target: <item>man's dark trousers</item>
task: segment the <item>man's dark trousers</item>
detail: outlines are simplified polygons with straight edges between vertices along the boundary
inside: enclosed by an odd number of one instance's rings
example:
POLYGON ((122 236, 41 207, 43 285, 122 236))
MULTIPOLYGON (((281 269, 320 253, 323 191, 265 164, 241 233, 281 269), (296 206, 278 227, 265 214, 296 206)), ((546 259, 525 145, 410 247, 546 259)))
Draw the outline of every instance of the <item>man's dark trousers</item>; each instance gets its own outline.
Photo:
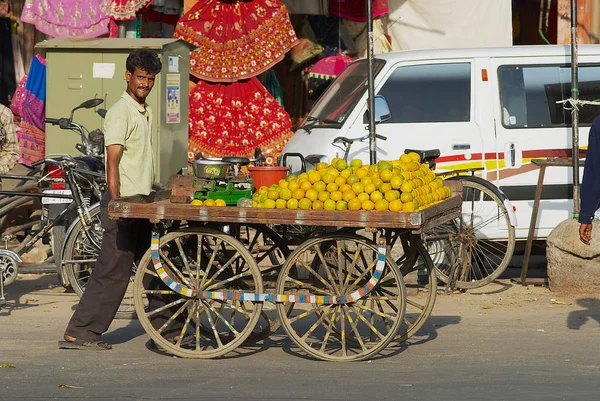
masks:
POLYGON ((132 272, 133 263, 139 259, 149 249, 151 234, 151 224, 146 220, 133 220, 126 222, 119 222, 109 219, 107 209, 110 197, 106 191, 100 203, 101 212, 100 216, 103 230, 102 244, 99 256, 76 310, 71 319, 64 334, 86 341, 99 341, 102 334, 107 331, 120 305, 128 286, 132 272))

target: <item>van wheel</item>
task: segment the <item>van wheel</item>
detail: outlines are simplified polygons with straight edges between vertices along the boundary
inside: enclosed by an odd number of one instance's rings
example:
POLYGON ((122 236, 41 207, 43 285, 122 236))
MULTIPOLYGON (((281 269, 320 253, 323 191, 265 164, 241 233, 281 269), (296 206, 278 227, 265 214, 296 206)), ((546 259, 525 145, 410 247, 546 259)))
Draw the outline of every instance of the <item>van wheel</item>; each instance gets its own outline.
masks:
POLYGON ((461 289, 472 289, 481 287, 490 283, 501 275, 509 264, 514 252, 515 244, 515 228, 511 225, 508 212, 504 204, 503 197, 500 192, 486 182, 481 184, 478 177, 457 177, 463 185, 463 194, 462 217, 455 220, 448 224, 439 226, 426 233, 426 245, 436 268, 440 280, 447 284, 451 279, 451 287, 461 289), (502 240, 492 239, 495 237, 507 238, 502 240))

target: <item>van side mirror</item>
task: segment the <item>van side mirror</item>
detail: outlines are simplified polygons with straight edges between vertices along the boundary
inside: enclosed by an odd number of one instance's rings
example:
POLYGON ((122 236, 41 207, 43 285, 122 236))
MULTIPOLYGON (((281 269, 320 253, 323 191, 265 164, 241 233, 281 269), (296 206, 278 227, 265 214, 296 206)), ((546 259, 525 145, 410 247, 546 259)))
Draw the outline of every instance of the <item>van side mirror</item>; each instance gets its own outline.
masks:
MULTIPOLYGON (((389 120, 391 117, 391 112, 387 101, 384 96, 380 95, 376 95, 374 99, 375 107, 375 124, 389 120)), ((364 124, 368 123, 369 111, 368 113, 368 109, 364 116, 364 124)))
POLYGON ((384 96, 376 95, 374 99, 375 111, 375 124, 389 120, 391 117, 391 112, 387 101, 384 96))

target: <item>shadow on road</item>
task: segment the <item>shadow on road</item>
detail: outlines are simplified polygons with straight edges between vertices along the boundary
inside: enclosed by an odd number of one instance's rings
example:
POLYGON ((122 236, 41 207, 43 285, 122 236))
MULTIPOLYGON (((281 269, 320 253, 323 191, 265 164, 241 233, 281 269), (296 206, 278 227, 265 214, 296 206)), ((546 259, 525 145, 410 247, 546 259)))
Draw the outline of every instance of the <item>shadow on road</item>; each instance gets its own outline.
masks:
POLYGON ((60 301, 53 301, 45 302, 40 295, 49 295, 48 292, 52 292, 52 295, 71 295, 59 285, 57 276, 54 274, 43 274, 41 275, 35 275, 35 279, 22 279, 19 275, 13 284, 4 288, 6 303, 0 307, 0 317, 11 315, 13 311, 46 305, 60 301))
POLYGON ((589 321, 594 320, 600 325, 600 299, 596 298, 579 298, 576 302, 582 309, 570 312, 567 321, 567 327, 572 330, 578 330, 585 324, 589 321))

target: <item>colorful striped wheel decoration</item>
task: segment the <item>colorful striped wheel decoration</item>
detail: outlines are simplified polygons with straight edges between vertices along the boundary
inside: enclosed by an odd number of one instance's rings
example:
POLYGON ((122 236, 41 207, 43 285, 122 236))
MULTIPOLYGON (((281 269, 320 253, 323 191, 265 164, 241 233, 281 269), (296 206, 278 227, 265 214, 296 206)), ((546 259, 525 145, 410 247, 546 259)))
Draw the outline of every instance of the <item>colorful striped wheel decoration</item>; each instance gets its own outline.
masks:
POLYGON ((269 301, 272 302, 280 302, 318 304, 332 305, 337 304, 346 304, 355 302, 365 296, 376 286, 380 279, 385 266, 385 261, 386 243, 383 237, 379 239, 378 247, 377 262, 371 277, 364 286, 348 295, 338 296, 324 296, 308 294, 306 295, 291 295, 267 293, 249 293, 238 291, 197 291, 173 280, 170 276, 161 262, 159 251, 160 235, 157 229, 152 231, 151 252, 153 266, 160 279, 173 291, 186 297, 202 299, 225 300, 233 300, 259 302, 269 301))

